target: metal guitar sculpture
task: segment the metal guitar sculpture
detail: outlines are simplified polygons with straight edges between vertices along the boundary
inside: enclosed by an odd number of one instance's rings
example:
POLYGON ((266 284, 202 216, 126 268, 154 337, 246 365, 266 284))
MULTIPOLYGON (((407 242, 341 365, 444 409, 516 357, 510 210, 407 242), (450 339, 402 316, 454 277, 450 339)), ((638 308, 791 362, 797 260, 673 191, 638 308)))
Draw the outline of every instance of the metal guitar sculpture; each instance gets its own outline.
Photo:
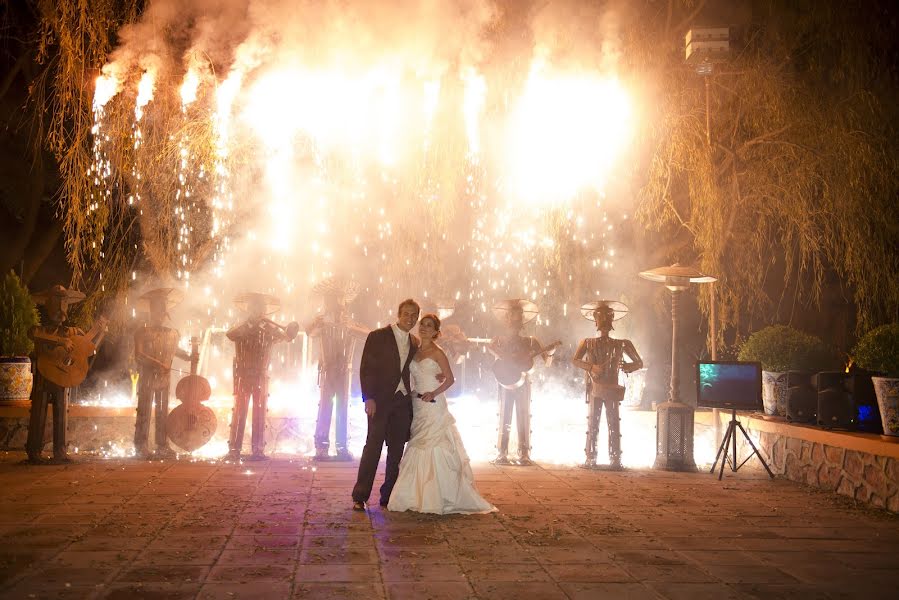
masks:
POLYGON ((68 307, 85 299, 85 294, 74 290, 67 290, 63 285, 55 285, 47 290, 33 295, 34 301, 45 309, 46 322, 31 329, 29 335, 35 344, 36 370, 33 389, 26 446, 29 462, 40 463, 44 442, 44 434, 48 411, 52 406, 53 440, 53 460, 58 463, 68 463, 66 427, 70 388, 81 383, 85 377, 89 368, 88 357, 93 353, 105 327, 106 318, 101 318, 88 335, 76 327, 67 326, 68 307))
POLYGON ((493 306, 493 312, 503 325, 503 331, 489 343, 487 348, 495 357, 494 373, 497 380, 497 393, 499 404, 499 425, 496 464, 517 465, 523 466, 533 464, 530 458, 530 418, 531 386, 528 373, 533 367, 534 358, 541 355, 547 367, 551 364, 557 343, 545 348, 535 337, 524 334, 523 329, 526 323, 536 318, 539 312, 537 305, 525 299, 508 299, 493 306), (508 457, 513 413, 517 416, 518 456, 515 460, 508 457))
POLYGON ((509 355, 498 358, 493 365, 493 372, 500 386, 506 389, 516 389, 524 385, 526 374, 530 372, 534 367, 534 359, 541 354, 548 353, 561 345, 561 341, 557 341, 545 347, 542 347, 527 354, 517 354, 509 355))
POLYGON ((210 398, 211 388, 207 379, 197 374, 197 366, 199 361, 198 338, 194 337, 191 340, 191 373, 182 378, 176 386, 176 397, 182 402, 168 415, 166 423, 169 439, 179 447, 191 452, 205 445, 213 436, 217 427, 217 420, 213 411, 202 403, 210 398))
POLYGON ((63 388, 71 388, 80 385, 86 377, 90 366, 88 360, 95 352, 105 334, 108 319, 101 315, 87 333, 63 337, 45 333, 35 335, 46 341, 58 343, 53 347, 37 356, 37 370, 49 381, 63 388))

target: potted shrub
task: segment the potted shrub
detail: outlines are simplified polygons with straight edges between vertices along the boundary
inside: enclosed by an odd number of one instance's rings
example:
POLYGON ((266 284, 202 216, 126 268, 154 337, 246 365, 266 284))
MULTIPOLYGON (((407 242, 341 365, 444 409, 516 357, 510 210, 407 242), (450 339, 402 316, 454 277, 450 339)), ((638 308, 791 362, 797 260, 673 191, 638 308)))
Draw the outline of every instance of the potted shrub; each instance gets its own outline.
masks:
POLYGON ((785 325, 771 325, 753 333, 741 347, 738 356, 739 361, 760 362, 763 370, 763 400, 766 414, 785 416, 789 371, 817 371, 827 363, 827 351, 822 341, 816 337, 785 325))
POLYGON ((884 375, 872 377, 885 435, 899 436, 899 322, 881 326, 870 331, 859 340, 852 353, 852 361, 865 370, 878 372, 884 375))
POLYGON ((14 272, 10 271, 0 282, 0 404, 28 406, 33 380, 29 355, 33 349, 33 343, 28 334, 29 330, 39 323, 39 319, 36 307, 28 291, 14 272))

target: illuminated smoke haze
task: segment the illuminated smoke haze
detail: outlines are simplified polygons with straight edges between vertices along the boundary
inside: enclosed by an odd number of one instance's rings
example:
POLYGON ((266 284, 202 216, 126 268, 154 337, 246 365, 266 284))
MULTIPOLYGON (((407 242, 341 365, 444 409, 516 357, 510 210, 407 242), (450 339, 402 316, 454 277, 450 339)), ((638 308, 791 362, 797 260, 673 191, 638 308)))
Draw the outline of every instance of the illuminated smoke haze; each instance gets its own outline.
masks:
MULTIPOLYGON (((176 223, 178 266, 172 274, 136 273, 135 291, 171 281, 187 290, 188 300, 171 313, 184 338, 208 328, 227 328, 241 317, 230 301, 237 292, 251 290, 271 292, 283 300, 275 320, 308 323, 322 303, 308 291, 320 278, 335 275, 357 279, 363 291, 351 307, 354 318, 373 328, 388 323, 398 301, 412 295, 428 309, 451 303, 461 307, 455 318, 470 337, 488 337, 497 331, 490 307, 503 298, 528 297, 540 305, 543 313, 530 330, 547 342, 561 337, 565 364, 578 338, 594 333, 576 307, 598 296, 626 299, 638 265, 636 259, 616 253, 617 229, 630 219, 633 186, 629 166, 640 106, 618 68, 621 39, 615 10, 574 0, 541 4, 472 0, 432 1, 158 0, 150 2, 140 21, 122 29, 119 45, 100 72, 95 93, 96 133, 128 126, 136 165, 154 164, 148 157, 174 154, 175 184, 161 191, 150 183, 155 174, 134 166, 128 176, 134 210, 176 223), (171 215, 157 215, 161 195, 170 199, 171 215), (210 236, 215 242, 207 256, 193 254, 210 236), (207 154, 197 152, 199 131, 207 154)), ((569 385, 541 385, 534 406, 561 394, 570 398, 556 427, 577 441, 561 455, 582 456, 585 408, 572 371, 564 366, 558 375, 569 385)), ((228 396, 230 347, 211 350, 207 368, 221 395, 228 396)), ((316 396, 308 374, 299 375, 288 393, 313 406, 316 396)), ((479 390, 473 410, 495 420, 492 385, 479 390)), ((109 162, 103 136, 95 135, 97 173, 125 167, 109 162)), ((482 348, 474 347, 468 368, 474 372, 487 368, 482 348)), ((295 363, 296 349, 278 358, 287 365, 295 363)), ((535 448, 535 457, 552 456, 535 448)))

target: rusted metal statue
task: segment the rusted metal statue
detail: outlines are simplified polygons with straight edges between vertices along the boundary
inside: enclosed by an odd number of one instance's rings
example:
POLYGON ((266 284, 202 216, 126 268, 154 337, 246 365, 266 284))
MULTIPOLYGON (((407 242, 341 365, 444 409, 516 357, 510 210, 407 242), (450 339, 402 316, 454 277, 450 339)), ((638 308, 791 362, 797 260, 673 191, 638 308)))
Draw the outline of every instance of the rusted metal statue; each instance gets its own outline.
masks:
POLYGON ((624 397, 625 388, 619 384, 619 372, 630 373, 643 367, 642 360, 630 340, 611 338, 608 333, 613 329, 613 321, 625 317, 628 308, 618 301, 600 300, 584 304, 580 309, 585 318, 595 321, 598 337, 581 340, 572 360, 573 364, 587 373, 586 384, 586 401, 588 408, 585 468, 597 468, 597 441, 602 410, 605 406, 608 431, 610 469, 621 469, 621 443, 619 406, 624 397))
POLYGON ((157 288, 140 295, 139 300, 149 312, 148 322, 134 332, 134 355, 138 373, 137 402, 134 442, 135 454, 142 459, 173 457, 174 453, 168 444, 167 423, 172 364, 174 357, 190 362, 192 356, 179 347, 179 334, 174 328, 164 326, 169 317, 168 311, 182 300, 184 294, 173 288, 157 288), (155 408, 155 454, 150 452, 149 441, 150 423, 155 408))
POLYGON ((493 371, 498 383, 499 413, 499 428, 496 464, 528 465, 533 464, 530 458, 530 419, 531 385, 529 375, 534 366, 534 358, 542 357, 547 366, 551 365, 553 353, 561 343, 557 342, 545 347, 534 337, 523 335, 523 327, 538 315, 539 310, 536 304, 527 300, 513 299, 501 302, 493 307, 493 312, 503 323, 505 331, 488 345, 488 349, 496 358, 493 371), (513 411, 516 415, 518 440, 518 458, 514 460, 509 459, 509 444, 513 411))
POLYGON ((106 317, 99 317, 89 332, 65 325, 69 306, 83 300, 86 296, 79 291, 67 290, 63 285, 55 285, 47 290, 33 295, 35 302, 45 308, 46 324, 35 327, 28 333, 35 343, 34 351, 37 368, 35 373, 26 449, 29 462, 40 463, 43 446, 48 404, 53 404, 53 463, 70 462, 67 452, 67 411, 71 388, 80 384, 86 376, 89 368, 88 359, 95 351, 105 332, 106 317))
POLYGON ((226 335, 236 345, 233 370, 235 403, 232 415, 228 457, 233 460, 239 459, 242 446, 250 399, 253 401, 252 430, 251 434, 252 460, 262 460, 266 458, 264 454, 264 435, 268 393, 268 370, 273 345, 278 342, 294 340, 299 330, 299 326, 295 321, 286 326, 279 325, 265 317, 279 310, 280 301, 272 295, 252 292, 239 295, 234 302, 249 315, 247 321, 229 330, 226 335))
POLYGON ((353 357, 357 341, 368 336, 368 330, 348 317, 345 307, 357 296, 358 288, 355 283, 331 277, 320 282, 311 290, 324 299, 324 313, 318 315, 307 329, 308 336, 318 338, 320 345, 318 380, 320 391, 320 401, 314 440, 317 460, 329 459, 331 415, 336 412, 335 429, 336 460, 345 461, 352 460, 347 444, 348 404, 350 393, 353 357))

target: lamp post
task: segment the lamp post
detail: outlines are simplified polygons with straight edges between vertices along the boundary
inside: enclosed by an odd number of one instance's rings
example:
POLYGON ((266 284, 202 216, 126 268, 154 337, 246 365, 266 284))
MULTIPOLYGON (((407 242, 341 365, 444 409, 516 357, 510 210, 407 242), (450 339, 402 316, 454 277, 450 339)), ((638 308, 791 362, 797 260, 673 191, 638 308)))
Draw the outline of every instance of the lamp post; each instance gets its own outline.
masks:
MULTIPOLYGON (((710 83, 715 64, 726 61, 730 53, 730 28, 726 26, 694 26, 689 29, 685 37, 685 61, 692 66, 697 74, 703 77, 705 92, 706 141, 709 148, 711 147, 711 138, 710 83)), ((715 284, 710 289, 709 331, 710 339, 710 352, 712 360, 717 360, 717 302, 715 284)))
POLYGON ((663 283, 672 295, 672 347, 670 389, 667 401, 657 407, 657 439, 655 469, 674 471, 692 471, 696 469, 693 453, 694 430, 693 407, 681 401, 679 387, 680 383, 679 364, 679 306, 681 293, 688 288, 690 283, 711 283, 717 281, 715 277, 707 276, 694 267, 675 265, 656 268, 638 273, 641 278, 656 282, 663 283))

